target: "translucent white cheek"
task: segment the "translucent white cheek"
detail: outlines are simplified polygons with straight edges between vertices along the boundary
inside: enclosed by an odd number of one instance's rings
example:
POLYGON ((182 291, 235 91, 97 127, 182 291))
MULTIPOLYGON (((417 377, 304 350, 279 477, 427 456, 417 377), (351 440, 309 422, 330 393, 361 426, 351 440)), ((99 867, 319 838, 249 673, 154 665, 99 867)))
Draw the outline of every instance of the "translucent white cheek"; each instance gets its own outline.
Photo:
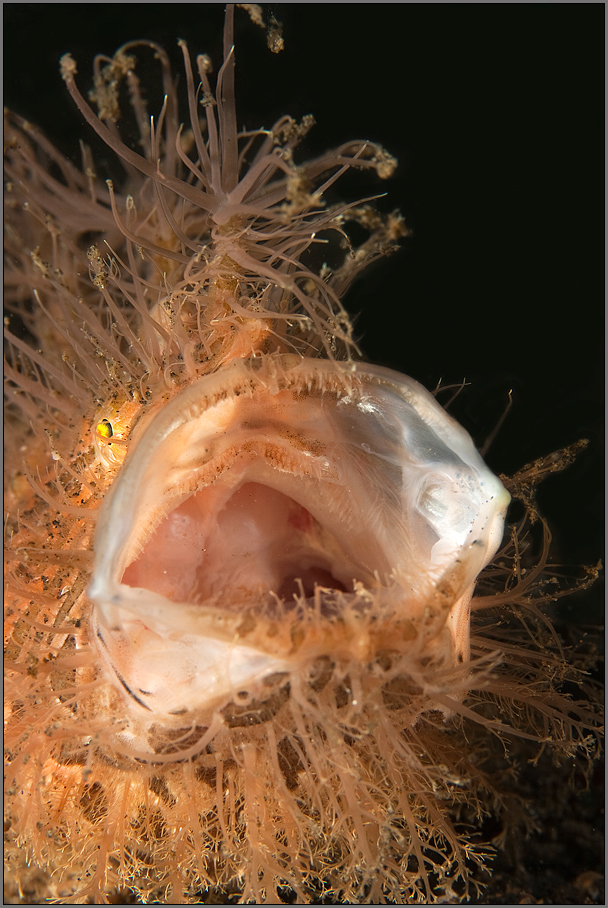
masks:
POLYGON ((278 356, 238 362, 189 386, 163 409, 136 440, 103 506, 96 542, 96 562, 89 593, 94 605, 94 629, 104 663, 136 708, 166 714, 215 705, 253 687, 271 673, 294 670, 294 647, 271 634, 268 614, 283 616, 280 626, 292 622, 296 606, 315 608, 326 633, 316 633, 314 645, 299 651, 298 660, 336 653, 340 609, 408 620, 419 648, 441 635, 444 663, 462 661, 468 654, 468 604, 477 576, 500 545, 509 494, 483 463, 468 434, 414 380, 382 368, 278 356), (253 615, 258 634, 242 636, 243 615, 253 615))

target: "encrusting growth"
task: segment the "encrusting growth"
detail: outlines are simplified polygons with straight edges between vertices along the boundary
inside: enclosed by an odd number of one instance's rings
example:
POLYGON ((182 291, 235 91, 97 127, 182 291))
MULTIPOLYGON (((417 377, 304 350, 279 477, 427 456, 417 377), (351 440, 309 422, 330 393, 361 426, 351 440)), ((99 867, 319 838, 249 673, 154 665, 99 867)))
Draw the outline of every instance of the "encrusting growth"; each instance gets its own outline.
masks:
MULTIPOLYGON (((7 877, 16 890, 34 866, 50 872, 38 894, 69 902, 106 902, 125 887, 146 901, 195 903, 237 897, 242 901, 430 902, 468 898, 491 851, 475 831, 489 811, 509 825, 508 767, 501 780, 489 770, 494 754, 518 739, 594 756, 598 733, 597 693, 585 677, 592 653, 572 665, 541 606, 569 591, 548 565, 549 533, 534 504, 534 489, 546 473, 565 468, 577 452, 569 448, 498 481, 486 468, 467 435, 415 381, 361 362, 342 300, 351 282, 369 263, 393 251, 407 230, 399 213, 380 214, 369 199, 345 204, 327 202, 328 191, 349 169, 389 178, 397 162, 374 142, 350 142, 311 161, 297 162, 295 150, 314 122, 283 117, 270 130, 238 131, 234 95, 233 8, 227 7, 223 62, 212 89, 210 58, 183 53, 190 124, 179 124, 176 85, 165 50, 149 41, 127 43, 110 59, 97 57, 90 103, 79 90, 75 60, 64 55, 60 72, 79 111, 123 167, 125 178, 99 182, 91 151, 83 144, 81 169, 69 162, 30 124, 9 112, 5 125, 7 478, 5 656, 7 877), (160 67, 165 98, 159 116, 148 119, 135 51, 152 52, 160 67), (523 508, 499 547, 508 498, 503 485, 523 508)), ((283 46, 275 21, 269 31, 271 50, 283 46)), ((598 575, 594 567, 576 586, 581 589, 598 575)))

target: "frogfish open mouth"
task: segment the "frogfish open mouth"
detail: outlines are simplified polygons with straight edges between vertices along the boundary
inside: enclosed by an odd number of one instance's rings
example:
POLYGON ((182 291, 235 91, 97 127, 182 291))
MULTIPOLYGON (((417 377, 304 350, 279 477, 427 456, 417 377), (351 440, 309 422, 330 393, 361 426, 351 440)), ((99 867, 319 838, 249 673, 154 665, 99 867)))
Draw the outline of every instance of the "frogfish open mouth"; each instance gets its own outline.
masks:
MULTIPOLYGON (((220 371, 193 382, 161 410, 142 431, 104 503, 97 530, 95 565, 89 590, 93 625, 103 660, 134 701, 157 718, 212 705, 221 706, 242 689, 260 694, 267 676, 305 669, 322 655, 371 660, 380 645, 411 653, 425 646, 443 670, 469 659, 469 603, 477 575, 499 547, 508 493, 484 465, 466 432, 414 381, 385 369, 277 353, 233 362, 220 371), (345 612, 350 616, 351 631, 345 634, 345 612)), ((150 720, 144 711, 140 750, 146 750, 145 732, 150 720)))
MULTIPOLYGON (((80 92, 74 59, 62 58, 62 77, 82 116, 122 164, 124 179, 99 182, 91 153, 83 144, 81 169, 67 162, 32 125, 9 113, 6 128, 8 481, 6 651, 7 820, 9 877, 20 887, 34 866, 51 871, 42 894, 62 900, 103 901, 125 886, 145 900, 197 902, 229 897, 249 901, 428 901, 466 897, 488 849, 472 840, 469 827, 502 798, 484 771, 484 735, 592 747, 593 709, 562 696, 556 688, 569 672, 537 605, 547 546, 538 565, 525 574, 525 519, 501 546, 510 488, 535 519, 530 489, 542 474, 568 462, 569 452, 504 483, 490 472, 468 434, 417 381, 360 360, 341 298, 362 267, 392 250, 407 232, 399 213, 379 214, 370 200, 333 202, 333 184, 351 168, 388 178, 396 161, 371 142, 352 142, 311 161, 295 163, 294 150, 313 123, 284 117, 269 130, 238 131, 234 97, 233 7, 227 7, 223 58, 213 91, 210 58, 198 56, 195 69, 183 44, 189 124, 180 126, 176 86, 165 51, 148 41, 134 42, 97 61, 90 104, 80 92), (160 65, 165 98, 158 117, 148 118, 134 52, 151 53, 160 65), (481 573, 482 594, 472 598, 481 573)), ((277 22, 268 29, 271 50, 282 48, 277 22)))

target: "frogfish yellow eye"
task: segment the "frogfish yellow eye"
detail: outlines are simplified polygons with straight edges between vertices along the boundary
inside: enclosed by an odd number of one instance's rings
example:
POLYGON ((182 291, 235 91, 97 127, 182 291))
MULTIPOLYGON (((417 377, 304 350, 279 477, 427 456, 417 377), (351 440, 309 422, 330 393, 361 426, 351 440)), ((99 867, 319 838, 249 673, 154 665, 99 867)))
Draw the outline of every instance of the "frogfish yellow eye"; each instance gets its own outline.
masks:
POLYGON ((97 424, 96 429, 98 434, 103 438, 108 439, 113 436, 113 430, 112 425, 109 420, 104 418, 97 424))

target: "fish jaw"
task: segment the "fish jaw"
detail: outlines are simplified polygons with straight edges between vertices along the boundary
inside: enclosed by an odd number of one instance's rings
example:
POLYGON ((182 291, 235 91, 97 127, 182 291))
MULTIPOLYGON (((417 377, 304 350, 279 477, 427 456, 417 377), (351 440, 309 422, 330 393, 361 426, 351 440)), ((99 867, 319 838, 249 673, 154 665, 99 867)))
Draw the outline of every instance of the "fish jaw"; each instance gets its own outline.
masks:
POLYGON ((280 355, 268 355, 238 361, 182 390, 136 434, 126 460, 102 506, 95 545, 95 565, 88 593, 93 605, 93 631, 104 665, 128 700, 130 711, 144 721, 216 709, 242 695, 259 696, 269 679, 299 671, 323 656, 372 661, 380 652, 395 649, 411 653, 412 666, 430 656, 444 669, 467 661, 469 649, 469 604, 477 576, 499 547, 509 495, 485 465, 467 433, 413 380, 381 367, 280 355))

